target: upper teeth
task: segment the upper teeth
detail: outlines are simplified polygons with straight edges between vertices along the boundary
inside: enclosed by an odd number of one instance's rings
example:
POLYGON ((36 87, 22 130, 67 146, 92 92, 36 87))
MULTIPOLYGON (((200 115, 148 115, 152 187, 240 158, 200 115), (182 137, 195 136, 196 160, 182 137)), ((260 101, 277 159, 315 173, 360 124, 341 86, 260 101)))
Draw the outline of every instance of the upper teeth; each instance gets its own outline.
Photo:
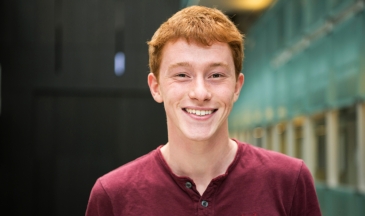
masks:
POLYGON ((207 115, 212 113, 212 110, 200 110, 190 109, 186 109, 186 110, 188 113, 197 115, 202 116, 207 115))

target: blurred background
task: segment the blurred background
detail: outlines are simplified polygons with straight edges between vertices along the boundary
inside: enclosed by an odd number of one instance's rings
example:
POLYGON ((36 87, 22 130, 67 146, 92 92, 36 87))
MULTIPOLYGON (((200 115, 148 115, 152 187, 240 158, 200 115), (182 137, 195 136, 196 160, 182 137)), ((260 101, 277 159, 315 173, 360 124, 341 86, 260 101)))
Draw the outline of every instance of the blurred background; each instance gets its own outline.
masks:
POLYGON ((218 8, 225 12, 246 36, 244 69, 245 83, 241 95, 230 116, 230 130, 231 136, 257 146, 281 152, 304 160, 313 174, 323 214, 328 216, 365 215, 365 23, 364 0, 125 0, 0 0, 0 123, 1 169, 0 182, 2 186, 0 206, 11 215, 84 215, 90 191, 97 177, 154 149, 167 141, 166 123, 163 105, 154 102, 147 87, 148 61, 147 42, 161 23, 182 8, 193 5, 202 5, 218 8))

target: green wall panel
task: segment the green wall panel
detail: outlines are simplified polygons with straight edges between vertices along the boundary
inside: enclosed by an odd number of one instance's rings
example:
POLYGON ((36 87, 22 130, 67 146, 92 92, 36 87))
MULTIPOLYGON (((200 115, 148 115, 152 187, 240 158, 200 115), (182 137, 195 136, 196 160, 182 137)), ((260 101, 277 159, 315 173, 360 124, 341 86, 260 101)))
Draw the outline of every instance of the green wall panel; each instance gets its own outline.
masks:
POLYGON ((275 88, 274 71, 273 71, 268 68, 266 68, 266 69, 262 75, 262 79, 263 81, 262 85, 263 91, 263 110, 264 120, 263 124, 265 125, 269 125, 273 123, 274 123, 274 97, 275 99, 274 88, 275 88))
POLYGON ((321 184, 316 184, 316 190, 318 199, 320 203, 321 211, 323 216, 361 216, 365 215, 365 194, 357 192, 354 190, 346 188, 339 188, 341 187, 333 188, 329 188, 321 184))
POLYGON ((305 26, 304 28, 306 32, 310 32, 314 29, 318 27, 320 25, 324 23, 327 17, 328 11, 328 2, 324 0, 319 0, 321 1, 315 0, 303 0, 304 6, 304 20, 305 26))
POLYGON ((318 200, 320 205, 321 211, 321 212, 323 216, 328 215, 327 212, 327 208, 328 208, 331 206, 327 207, 326 204, 326 197, 327 187, 323 184, 318 184, 317 182, 316 187, 316 191, 318 200))
POLYGON ((276 70, 274 73, 275 73, 275 90, 274 88, 275 96, 275 105, 274 103, 275 110, 275 114, 276 118, 274 119, 278 121, 287 119, 288 115, 288 94, 289 96, 287 80, 288 76, 287 77, 288 67, 289 66, 285 65, 276 70))
POLYGON ((329 208, 326 211, 327 215, 336 216, 341 216, 348 215, 348 213, 351 207, 351 201, 352 195, 351 197, 352 192, 348 191, 328 190, 327 191, 325 205, 329 208))
POLYGON ((348 106, 360 100, 365 100, 365 12, 363 11, 348 19, 339 25, 335 25, 331 32, 314 41, 307 47, 297 53, 283 65, 273 68, 272 61, 287 47, 294 44, 307 33, 318 27, 335 14, 354 4, 356 0, 325 0, 319 2, 315 0, 280 0, 258 20, 246 36, 245 58, 243 72, 245 76, 245 83, 240 96, 229 120, 235 123, 236 127, 251 129, 258 126, 268 126, 303 114, 307 115, 333 108, 348 106))
POLYGON ((288 84, 289 89, 288 90, 288 116, 291 118, 300 115, 304 114, 306 112, 307 100, 307 89, 308 91, 307 82, 308 64, 307 57, 306 53, 302 53, 291 60, 287 66, 287 78, 289 79, 288 84))
POLYGON ((288 20, 289 19, 287 28, 288 28, 289 37, 287 39, 289 44, 295 43, 303 34, 303 28, 305 24, 304 9, 304 1, 296 0, 292 1, 288 1, 285 5, 285 10, 287 15, 286 20, 288 20))
POLYGON ((290 46, 294 41, 294 20, 293 18, 295 13, 292 9, 293 5, 293 1, 290 1, 285 4, 284 10, 283 14, 284 13, 286 18, 284 22, 284 33, 286 41, 285 42, 287 46, 290 46))
POLYGON ((355 3, 358 0, 327 0, 327 2, 330 14, 336 14, 341 11, 355 3))
POLYGON ((364 216, 365 214, 365 194, 357 193, 354 194, 354 200, 353 198, 354 203, 353 204, 353 208, 351 210, 349 215, 355 215, 364 216))
POLYGON ((330 100, 329 96, 330 96, 329 92, 330 84, 329 80, 330 78, 330 55, 329 42, 327 38, 324 38, 311 45, 311 46, 307 51, 308 55, 307 62, 308 67, 307 74, 308 79, 307 82, 307 86, 308 104, 307 108, 309 113, 313 113, 325 109, 328 104, 330 100))
POLYGON ((332 63, 334 67, 333 73, 334 83, 333 82, 335 93, 335 98, 334 105, 337 107, 346 106, 351 104, 355 102, 357 98, 357 87, 360 69, 360 51, 361 37, 364 41, 361 29, 361 16, 357 16, 352 18, 339 26, 335 29, 332 35, 332 45, 333 49, 332 54, 333 54, 332 63))
MULTIPOLYGON (((357 86, 358 84, 358 93, 361 100, 365 100, 365 40, 363 39, 362 39, 359 45, 360 45, 360 54, 359 52, 360 58, 360 72, 358 81, 357 86)), ((364 11, 360 14, 360 18, 361 34, 363 37, 365 34, 365 11, 364 11)))
POLYGON ((361 216, 362 208, 363 205, 358 205, 358 201, 360 200, 361 202, 361 196, 359 196, 352 191, 339 189, 334 189, 336 190, 328 190, 326 196, 326 203, 325 205, 327 206, 326 213, 327 215, 336 216, 342 216, 346 215, 357 216, 361 216))

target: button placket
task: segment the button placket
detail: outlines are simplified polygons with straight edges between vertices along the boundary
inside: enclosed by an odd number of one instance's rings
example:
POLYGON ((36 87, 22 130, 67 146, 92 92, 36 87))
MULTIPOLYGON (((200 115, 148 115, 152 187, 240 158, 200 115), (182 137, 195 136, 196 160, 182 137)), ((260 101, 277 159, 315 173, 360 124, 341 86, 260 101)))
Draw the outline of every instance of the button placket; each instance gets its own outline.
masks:
POLYGON ((186 188, 190 189, 192 187, 192 183, 188 181, 185 183, 186 188))
POLYGON ((209 203, 207 201, 203 200, 201 203, 202 206, 206 208, 206 206, 207 208, 209 203))

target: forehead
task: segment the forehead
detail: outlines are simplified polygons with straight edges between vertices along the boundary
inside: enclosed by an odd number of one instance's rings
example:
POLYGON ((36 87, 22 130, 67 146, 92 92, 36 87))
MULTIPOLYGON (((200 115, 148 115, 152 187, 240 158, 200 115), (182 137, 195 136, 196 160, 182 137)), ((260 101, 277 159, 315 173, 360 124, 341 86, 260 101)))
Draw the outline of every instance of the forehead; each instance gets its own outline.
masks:
POLYGON ((193 65, 200 64, 200 65, 209 63, 210 64, 221 64, 226 65, 233 66, 233 59, 231 51, 229 45, 226 43, 218 42, 214 42, 209 46, 203 45, 198 43, 194 41, 189 41, 189 42, 184 39, 178 39, 167 42, 163 49, 161 61, 161 69, 172 64, 181 64, 179 65, 188 64, 193 65))

